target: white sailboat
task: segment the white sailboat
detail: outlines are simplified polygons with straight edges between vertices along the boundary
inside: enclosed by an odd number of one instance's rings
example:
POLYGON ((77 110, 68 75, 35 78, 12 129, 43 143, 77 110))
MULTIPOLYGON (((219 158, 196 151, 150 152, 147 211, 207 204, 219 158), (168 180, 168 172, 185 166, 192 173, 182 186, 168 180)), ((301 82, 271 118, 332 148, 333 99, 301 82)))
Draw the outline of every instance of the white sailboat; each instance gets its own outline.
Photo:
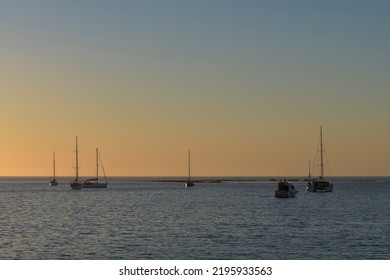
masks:
POLYGON ((106 188, 108 183, 107 180, 107 178, 104 169, 101 159, 98 149, 97 147, 96 149, 96 176, 95 178, 91 178, 86 180, 82 183, 82 187, 85 188, 106 188), (103 182, 99 182, 99 161, 100 161, 102 168, 102 169, 104 176, 105 181, 103 182))
POLYGON ((76 135, 76 169, 75 167, 76 171, 75 178, 70 184, 71 189, 76 190, 78 190, 82 188, 82 184, 79 180, 78 173, 78 139, 76 135))
POLYGON ((324 166, 325 168, 323 155, 324 151, 323 143, 322 130, 322 125, 320 128, 320 176, 317 178, 313 178, 312 180, 310 173, 310 168, 309 171, 309 180, 306 187, 307 191, 314 192, 332 192, 333 190, 333 184, 329 181, 324 178, 324 166))
POLYGON ((185 186, 186 188, 190 187, 194 187, 194 182, 191 181, 191 165, 190 150, 188 150, 188 178, 186 182, 185 181, 185 186))
POLYGON ((55 159, 55 152, 53 152, 53 176, 49 183, 50 186, 57 186, 58 184, 58 183, 56 179, 56 174, 55 159))

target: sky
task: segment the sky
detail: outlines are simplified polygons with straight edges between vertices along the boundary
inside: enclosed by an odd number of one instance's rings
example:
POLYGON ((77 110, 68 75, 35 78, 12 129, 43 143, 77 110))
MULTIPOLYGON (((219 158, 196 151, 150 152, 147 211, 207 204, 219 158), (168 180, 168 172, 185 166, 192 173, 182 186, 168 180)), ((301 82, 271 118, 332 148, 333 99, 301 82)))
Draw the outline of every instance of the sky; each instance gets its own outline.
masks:
MULTIPOLYGON (((328 165, 325 174, 333 176, 390 176, 390 35, 390 1, 339 1, 193 0, 76 1, 6 0, 0 2, 0 176, 52 176, 52 152, 56 152, 57 176, 72 176, 75 172, 75 137, 79 139, 80 177, 93 175, 95 150, 98 146, 107 176, 187 176, 187 150, 191 150, 192 175, 197 176, 307 176, 309 162, 314 160, 319 142, 319 129, 322 124, 328 165)), ((318 173, 318 165, 314 163, 312 173, 318 173)))

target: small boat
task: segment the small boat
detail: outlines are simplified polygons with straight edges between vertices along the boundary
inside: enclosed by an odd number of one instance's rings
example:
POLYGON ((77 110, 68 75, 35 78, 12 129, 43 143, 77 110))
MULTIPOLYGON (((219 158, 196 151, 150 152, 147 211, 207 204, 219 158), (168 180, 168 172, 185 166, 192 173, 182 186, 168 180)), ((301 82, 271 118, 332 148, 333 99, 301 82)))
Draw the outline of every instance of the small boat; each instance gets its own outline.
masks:
POLYGON ((82 187, 85 188, 106 188, 108 183, 107 180, 103 165, 101 159, 98 149, 97 147, 96 150, 96 176, 95 178, 91 178, 86 180, 82 183, 82 187), (104 176, 105 180, 105 182, 99 182, 99 160, 100 160, 104 176))
POLYGON ((333 184, 329 181, 324 179, 324 166, 325 168, 324 161, 324 156, 323 158, 324 149, 322 133, 322 125, 320 128, 320 166, 321 172, 319 177, 317 178, 311 178, 310 169, 310 163, 309 166, 309 179, 306 186, 307 191, 312 192, 332 192, 333 190, 333 184))
POLYGON ((70 186, 72 190, 80 190, 82 188, 82 184, 79 180, 78 175, 78 139, 76 135, 76 169, 75 167, 76 171, 75 178, 71 183, 70 181, 70 186))
POLYGON ((80 183, 76 178, 75 180, 70 183, 71 189, 74 190, 80 190, 82 187, 81 181, 80 183))
POLYGON ((195 182, 191 181, 191 166, 190 153, 190 149, 188 152, 188 178, 186 182, 185 181, 185 186, 186 188, 190 187, 194 187, 194 183, 195 182))
POLYGON ((292 184, 290 183, 284 178, 284 179, 279 181, 277 189, 275 191, 275 197, 280 198, 288 198, 295 197, 298 192, 292 184))
POLYGON ((56 177, 55 170, 56 172, 55 165, 55 152, 53 152, 53 178, 49 181, 49 185, 52 186, 57 186, 58 184, 58 180, 57 182, 56 177))

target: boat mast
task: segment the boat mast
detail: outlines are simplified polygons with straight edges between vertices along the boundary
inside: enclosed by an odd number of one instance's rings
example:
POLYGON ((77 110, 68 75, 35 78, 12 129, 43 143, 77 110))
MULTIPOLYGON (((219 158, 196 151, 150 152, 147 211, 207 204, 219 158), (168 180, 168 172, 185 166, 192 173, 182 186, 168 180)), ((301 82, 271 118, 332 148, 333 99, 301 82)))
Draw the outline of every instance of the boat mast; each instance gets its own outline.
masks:
POLYGON ((188 181, 190 181, 190 177, 191 167, 190 154, 190 150, 188 150, 188 168, 189 166, 188 173, 188 181))
POLYGON ((53 150, 53 179, 54 181, 56 177, 55 170, 55 153, 53 150))
POLYGON ((323 154, 323 147, 322 132, 322 126, 320 126, 320 151, 321 155, 320 153, 321 159, 321 174, 320 179, 322 179, 324 175, 324 169, 323 154))
POLYGON ((99 166, 99 160, 98 156, 99 158, 98 148, 96 148, 96 179, 98 184, 98 178, 99 178, 98 174, 99 166))
POLYGON ((78 139, 76 135, 76 177, 75 181, 78 181, 78 139))

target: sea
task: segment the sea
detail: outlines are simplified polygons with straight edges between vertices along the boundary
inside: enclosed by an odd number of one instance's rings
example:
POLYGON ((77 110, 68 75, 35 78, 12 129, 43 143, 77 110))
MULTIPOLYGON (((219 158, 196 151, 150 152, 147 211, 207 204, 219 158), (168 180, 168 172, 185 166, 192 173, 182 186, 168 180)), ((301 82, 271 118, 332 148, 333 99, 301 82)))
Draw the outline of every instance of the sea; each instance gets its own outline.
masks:
POLYGON ((195 187, 186 189, 179 178, 110 177, 107 189, 91 189, 71 190, 69 184, 70 178, 59 178, 59 186, 48 186, 49 178, 33 177, 0 177, 0 259, 5 260, 372 260, 390 260, 390 177, 333 177, 334 191, 330 193, 314 193, 306 191, 304 178, 294 178, 290 179, 299 192, 295 198, 281 199, 274 197, 277 181, 261 177, 195 178, 195 187))

